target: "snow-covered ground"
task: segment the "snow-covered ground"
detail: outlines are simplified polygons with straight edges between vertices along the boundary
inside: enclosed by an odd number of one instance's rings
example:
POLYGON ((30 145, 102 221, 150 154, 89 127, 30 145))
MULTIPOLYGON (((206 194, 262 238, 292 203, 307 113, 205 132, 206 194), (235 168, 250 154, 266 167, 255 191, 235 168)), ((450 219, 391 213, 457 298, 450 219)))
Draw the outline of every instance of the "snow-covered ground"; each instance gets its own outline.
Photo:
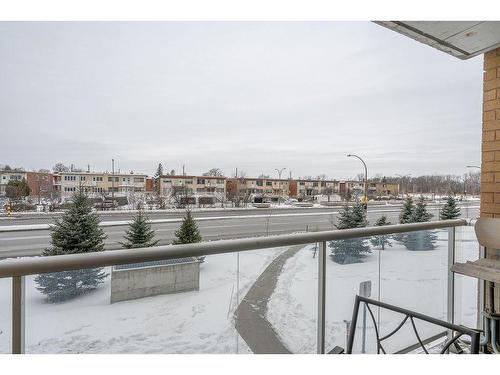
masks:
MULTIPOLYGON (((110 304, 110 278, 96 291, 68 302, 57 304, 46 303, 35 287, 33 277, 26 277, 26 353, 248 353, 249 349, 234 328, 233 313, 236 307, 236 282, 237 254, 226 254, 207 257, 200 270, 200 291, 158 296, 110 304)), ((351 320, 354 296, 358 293, 360 281, 372 280, 372 297, 383 301, 401 306, 439 318, 446 319, 447 259, 447 231, 439 231, 438 249, 432 251, 414 252, 407 250, 397 243, 383 251, 376 250, 362 263, 341 266, 328 259, 327 310, 327 349, 337 345, 345 347, 346 326, 344 320, 351 320)), ((286 262, 277 287, 268 305, 267 317, 289 349, 295 353, 316 352, 317 276, 317 258, 313 259, 313 245, 309 245, 286 262)), ((286 248, 240 252, 240 300, 270 262, 286 248)), ((475 327, 475 309, 476 283, 470 278, 456 277, 456 318, 458 323, 475 327)), ((11 306, 11 279, 0 279, 0 352, 10 352, 11 306)), ((472 227, 457 228, 457 261, 477 258, 478 248, 472 227)), ((416 341, 409 330, 392 338, 388 349, 410 345, 416 341)), ((384 312, 380 317, 383 332, 387 332, 399 322, 398 316, 384 312)), ((373 328, 368 315, 367 345, 368 351, 373 351, 373 328)), ((428 328, 421 332, 426 337, 438 331, 428 328)), ((358 334, 356 341, 358 351, 360 340, 358 334)), ((360 318, 357 332, 361 332, 360 318)))
MULTIPOLYGON (((157 296, 110 304, 110 282, 109 277, 99 290, 66 303, 52 304, 44 302, 43 296, 36 290, 33 276, 26 278, 26 353, 238 353, 248 353, 249 349, 234 328, 233 313, 236 307, 236 276, 237 254, 208 256, 200 269, 200 291, 157 296)), ((240 253, 240 300, 264 269, 284 248, 250 251, 240 253)), ((10 352, 11 296, 11 279, 0 279, 0 352, 10 352)))
MULTIPOLYGON (((339 265, 328 259, 327 267, 326 344, 327 351, 337 345, 346 347, 346 321, 351 321, 355 294, 359 293, 359 283, 369 280, 372 282, 371 297, 382 301, 446 320, 447 298, 447 231, 438 231, 437 249, 430 251, 409 251, 397 242, 383 251, 376 250, 362 263, 346 265, 339 265)), ((278 281, 278 285, 269 303, 267 317, 287 347, 294 353, 316 353, 317 311, 317 258, 313 259, 314 245, 309 245, 288 261, 278 281)), ((456 276, 456 323, 476 327, 475 312, 476 314, 477 282, 470 278, 456 276)), ((468 259, 476 259, 478 255, 478 245, 471 227, 457 228, 457 261, 468 259)), ((403 348, 417 342, 410 326, 406 324, 402 331, 389 340, 385 348, 390 351, 403 348)), ((380 319, 382 335, 391 332, 401 320, 401 316, 381 310, 380 319)), ((367 312, 367 352, 376 352, 373 324, 367 312)), ((432 326, 416 323, 420 334, 424 338, 443 331, 432 326)), ((355 343, 355 350, 360 351, 362 318, 360 313, 355 343)), ((378 321, 378 310, 374 309, 375 317, 378 321)))

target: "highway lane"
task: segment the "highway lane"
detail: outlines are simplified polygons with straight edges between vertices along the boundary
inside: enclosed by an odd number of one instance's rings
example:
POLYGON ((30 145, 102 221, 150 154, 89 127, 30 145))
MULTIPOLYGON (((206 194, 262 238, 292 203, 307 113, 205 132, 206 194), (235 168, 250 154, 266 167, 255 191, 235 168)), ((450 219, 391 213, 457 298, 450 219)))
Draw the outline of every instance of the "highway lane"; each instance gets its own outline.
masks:
MULTIPOLYGON (((280 216, 261 217, 266 210, 257 210, 260 217, 252 217, 256 214, 247 215, 246 211, 240 212, 237 218, 212 219, 197 221, 204 240, 213 240, 272 235, 290 233, 301 231, 307 231, 330 230, 335 229, 334 225, 337 221, 338 209, 329 208, 328 211, 306 211, 312 215, 303 215, 305 211, 275 210, 271 213, 279 214, 280 216)), ((16 232, 10 232, 0 233, 0 258, 39 255, 50 243, 50 233, 47 229, 42 231, 16 232)), ((154 223, 153 227, 161 244, 170 244, 174 238, 174 232, 179 228, 180 222, 170 222, 168 223, 154 223)), ((367 214, 368 221, 373 224, 384 213, 392 223, 397 223, 400 209, 396 207, 379 207, 370 209, 367 214)), ((120 241, 122 241, 126 226, 104 227, 107 237, 106 242, 106 249, 112 250, 121 248, 120 241)), ((469 210, 469 217, 474 217, 478 215, 478 208, 471 208, 469 210)), ((438 208, 429 208, 430 212, 437 218, 438 214, 438 208)), ((217 212, 217 217, 227 216, 217 212)), ((462 210, 463 216, 466 217, 466 210, 462 210)), ((118 220, 124 220, 121 215, 118 220)), ((17 225, 21 224, 18 220, 17 225)))
MULTIPOLYGON (((234 209, 236 208, 197 210, 192 211, 193 217, 197 218, 219 216, 239 216, 243 215, 248 216, 253 215, 295 213, 307 213, 314 212, 318 213, 337 212, 342 206, 328 207, 303 208, 290 206, 283 206, 280 208, 267 209, 247 208, 234 209)), ((0 215, 0 226, 40 224, 48 224, 53 222, 57 218, 62 216, 62 213, 13 213, 11 217, 0 215)), ((135 212, 125 211, 98 211, 101 221, 131 220, 135 212)), ((164 211, 160 210, 150 211, 146 211, 147 215, 152 219, 161 219, 182 218, 186 211, 181 209, 173 211, 164 211)), ((370 204, 369 211, 374 210, 392 210, 401 208, 401 204, 394 204, 386 205, 381 203, 379 204, 370 204)), ((467 203, 468 206, 473 207, 479 204, 472 201, 467 203)), ((428 205, 429 208, 441 207, 433 203, 428 205)), ((465 212, 466 206, 462 205, 465 212)))

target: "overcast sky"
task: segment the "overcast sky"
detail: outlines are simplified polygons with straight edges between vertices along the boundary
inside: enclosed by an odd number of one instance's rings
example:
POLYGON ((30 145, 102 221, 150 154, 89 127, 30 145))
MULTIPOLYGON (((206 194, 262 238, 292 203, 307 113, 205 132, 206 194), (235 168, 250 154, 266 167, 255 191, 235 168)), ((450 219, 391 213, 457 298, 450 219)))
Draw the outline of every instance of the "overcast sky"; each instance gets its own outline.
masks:
POLYGON ((276 175, 275 168, 287 167, 294 177, 323 174, 340 179, 353 177, 362 172, 361 162, 344 155, 355 152, 366 160, 371 175, 450 173, 463 174, 466 165, 480 163, 482 72, 482 57, 462 61, 370 22, 274 22, 57 23, 0 22, 0 163, 29 169, 50 168, 58 161, 97 171, 111 169, 111 157, 116 159, 116 168, 152 174, 159 161, 165 169, 180 172, 184 163, 188 174, 198 174, 216 166, 230 176, 236 167, 250 175, 267 174, 276 175))

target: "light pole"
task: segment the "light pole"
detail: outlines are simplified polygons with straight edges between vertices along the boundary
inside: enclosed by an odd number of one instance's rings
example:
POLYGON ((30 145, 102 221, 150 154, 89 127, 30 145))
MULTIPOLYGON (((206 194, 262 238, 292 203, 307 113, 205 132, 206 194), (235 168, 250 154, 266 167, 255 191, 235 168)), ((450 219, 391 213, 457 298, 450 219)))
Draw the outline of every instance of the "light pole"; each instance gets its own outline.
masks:
POLYGON ((367 171, 367 167, 365 162, 362 158, 357 155, 353 154, 348 154, 347 157, 354 157, 360 160, 362 163, 364 167, 365 172, 364 185, 364 202, 363 202, 365 209, 367 209, 368 195, 368 188, 367 171))
POLYGON ((279 182, 279 190, 278 203, 280 206, 281 190, 281 176, 283 171, 286 170, 286 167, 280 169, 276 168, 274 169, 278 172, 279 182))

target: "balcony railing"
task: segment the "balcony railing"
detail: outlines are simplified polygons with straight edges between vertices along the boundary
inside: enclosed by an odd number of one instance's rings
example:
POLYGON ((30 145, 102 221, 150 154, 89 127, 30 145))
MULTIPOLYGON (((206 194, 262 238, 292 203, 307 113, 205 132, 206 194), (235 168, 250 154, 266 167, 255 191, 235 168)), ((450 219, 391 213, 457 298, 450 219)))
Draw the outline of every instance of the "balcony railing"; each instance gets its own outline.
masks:
MULTIPOLYGON (((355 295, 359 294, 443 319, 451 323, 475 325, 476 297, 470 297, 477 291, 469 285, 464 293, 456 290, 456 277, 448 270, 456 258, 473 257, 479 250, 473 238, 467 238, 457 229, 467 224, 465 220, 448 220, 433 222, 282 235, 265 237, 197 243, 57 256, 8 259, 0 261, 0 288, 5 287, 10 279, 12 291, 10 324, 3 324, 3 339, 0 333, 0 348, 6 348, 9 335, 12 353, 48 351, 59 352, 76 345, 71 351, 96 352, 102 351, 217 352, 327 352, 335 345, 345 346, 355 295), (199 291, 150 297, 104 306, 110 286, 108 281, 99 289, 68 303, 49 304, 44 302, 33 281, 34 275, 121 265, 163 261, 175 259, 208 257, 201 266, 199 291), (100 337, 95 337, 115 324, 119 331, 128 318, 132 323, 136 318, 140 321, 137 333, 119 332, 99 348, 100 337), (342 243, 357 240, 363 241, 368 252, 353 260, 342 249, 342 243), (113 349, 110 345, 120 339, 127 341, 127 335, 142 343, 140 347, 123 345, 113 349), (202 316, 208 308, 218 312, 216 320, 213 312, 208 313, 203 324, 196 316, 202 316), (465 243, 468 247, 468 256, 457 252, 465 243), (52 323, 55 331, 38 333, 52 323), (87 346, 79 348, 74 341, 89 341, 87 346), (87 330, 90 325, 94 331, 79 335, 74 332, 87 330), (192 346, 179 344, 192 340, 192 346), (190 326, 194 332, 186 332, 186 326, 190 326), (341 244, 340 251, 336 251, 335 244, 341 244), (211 347, 200 342, 211 342, 211 347), (178 336, 178 345, 172 338, 178 336), (186 320, 182 315, 191 314, 186 320), (223 285, 222 279, 230 281, 223 285), (161 317, 165 313, 167 322, 161 317)), ((373 327, 360 321, 363 338, 353 351, 372 352, 373 327)), ((377 312, 379 328, 391 331, 397 322, 389 315, 377 312)), ((446 333, 422 329, 422 341, 444 337, 446 333)), ((396 341, 397 351, 415 344, 408 336, 396 341)), ((0 321, 6 322, 10 315, 0 309, 0 321)), ((462 289, 467 282, 461 279, 457 281, 462 289)))

